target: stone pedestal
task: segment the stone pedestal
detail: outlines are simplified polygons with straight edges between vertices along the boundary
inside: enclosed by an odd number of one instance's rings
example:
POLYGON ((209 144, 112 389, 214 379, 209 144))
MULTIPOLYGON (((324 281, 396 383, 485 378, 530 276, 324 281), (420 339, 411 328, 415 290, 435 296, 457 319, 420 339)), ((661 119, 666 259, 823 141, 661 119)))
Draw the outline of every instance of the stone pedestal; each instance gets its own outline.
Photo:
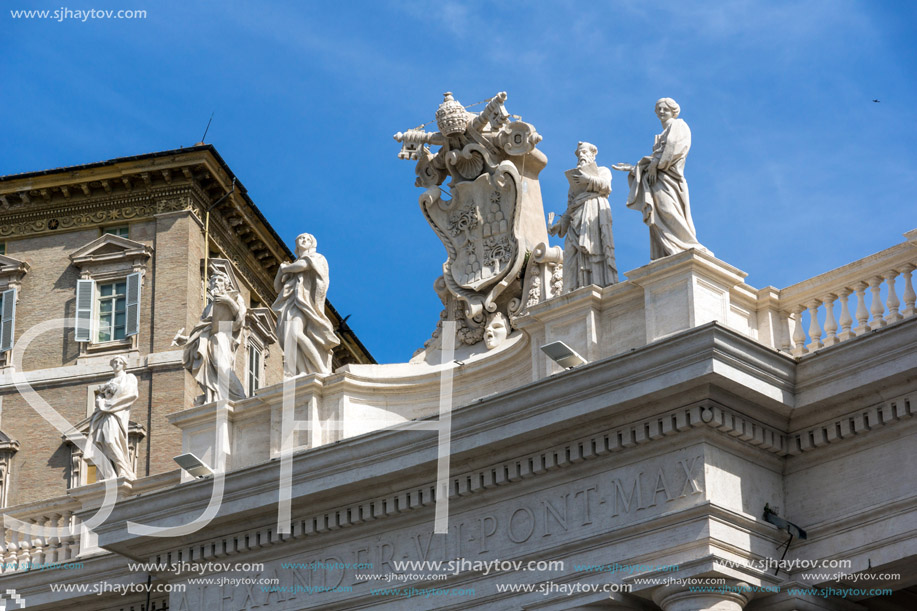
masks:
POLYGON ((122 477, 115 480, 104 480, 69 490, 68 495, 78 501, 82 507, 76 514, 77 522, 79 526, 79 559, 106 553, 106 551, 98 547, 98 539, 96 533, 90 528, 85 523, 99 513, 106 517, 116 503, 126 500, 133 495, 133 481, 122 477), (110 485, 115 485, 115 495, 109 499, 111 507, 102 507, 106 502, 106 493, 110 485))
POLYGON ((644 306, 647 343, 699 325, 714 321, 747 333, 755 328, 755 294, 742 281, 748 274, 704 252, 692 249, 675 255, 662 258, 627 273, 627 280, 644 288, 644 306), (743 296, 748 302, 747 307, 742 306, 743 296))

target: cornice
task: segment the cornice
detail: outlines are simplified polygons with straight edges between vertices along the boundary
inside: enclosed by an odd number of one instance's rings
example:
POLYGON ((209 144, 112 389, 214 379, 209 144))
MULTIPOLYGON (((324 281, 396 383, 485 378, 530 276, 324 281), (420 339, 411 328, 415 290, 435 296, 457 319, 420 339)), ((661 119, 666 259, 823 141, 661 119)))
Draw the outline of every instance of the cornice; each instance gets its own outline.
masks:
POLYGON ((85 227, 96 227, 100 224, 151 218, 157 214, 192 209, 189 188, 185 187, 168 188, 134 195, 128 194, 104 198, 94 198, 61 206, 26 209, 3 215, 3 222, 0 226, 0 237, 13 238, 81 229, 85 227))
MULTIPOLYGON (((614 463, 620 465, 646 455, 644 447, 655 453, 698 441, 735 448, 737 443, 759 453, 759 460, 781 460, 802 448, 796 436, 710 398, 579 436, 574 431, 616 415, 656 400, 664 392, 684 392, 684 383, 720 385, 723 378, 709 366, 724 354, 723 343, 752 341, 712 323, 625 355, 594 363, 458 408, 453 414, 453 465, 467 465, 471 456, 493 455, 492 461, 466 468, 450 478, 450 496, 454 498, 474 496, 490 489, 519 483, 583 463, 594 464, 615 455, 614 463), (555 438, 565 434, 568 440, 533 452, 513 452, 524 443, 533 446, 548 438, 547 431, 555 438), (645 376, 667 378, 649 393, 645 376), (620 392, 623 385, 635 387, 633 392, 620 392), (679 443, 678 435, 693 434, 679 443)), ((298 453, 293 458, 293 486, 294 511, 308 503, 319 510, 295 519, 291 536, 274 534, 278 465, 276 460, 228 473, 223 506, 211 527, 232 528, 241 514, 266 516, 271 523, 251 529, 251 538, 260 545, 312 536, 398 516, 427 507, 435 502, 434 484, 418 475, 435 462, 436 436, 428 435, 406 443, 405 431, 387 429, 298 453), (369 481, 375 489, 389 489, 385 494, 363 497, 369 481), (398 483, 413 480, 427 484, 396 487, 398 483)), ((211 483, 198 481, 146 496, 142 503, 132 499, 117 508, 110 526, 99 532, 100 539, 113 550, 128 554, 134 545, 123 530, 124 518, 153 523, 181 519, 174 509, 181 506, 188 515, 196 515, 206 503, 211 483), (169 504, 154 510, 153 495, 169 495, 169 504)), ((868 410, 862 434, 875 429, 873 422, 887 424, 912 416, 913 402, 896 401, 868 410)), ((773 358, 776 371, 795 361, 758 345, 763 361, 773 358)))
POLYGON ((796 456, 858 438, 873 432, 878 432, 889 426, 912 420, 917 413, 917 390, 903 395, 851 411, 837 417, 792 433, 788 435, 787 454, 796 456))

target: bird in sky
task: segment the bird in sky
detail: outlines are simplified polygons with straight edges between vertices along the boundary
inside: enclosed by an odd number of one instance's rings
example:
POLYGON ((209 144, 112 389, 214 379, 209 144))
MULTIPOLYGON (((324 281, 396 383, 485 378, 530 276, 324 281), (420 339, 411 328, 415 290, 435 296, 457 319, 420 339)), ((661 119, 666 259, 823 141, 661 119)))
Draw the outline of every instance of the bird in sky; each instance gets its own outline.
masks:
POLYGON ((880 100, 877 99, 873 99, 872 102, 876 103, 880 103, 880 100))

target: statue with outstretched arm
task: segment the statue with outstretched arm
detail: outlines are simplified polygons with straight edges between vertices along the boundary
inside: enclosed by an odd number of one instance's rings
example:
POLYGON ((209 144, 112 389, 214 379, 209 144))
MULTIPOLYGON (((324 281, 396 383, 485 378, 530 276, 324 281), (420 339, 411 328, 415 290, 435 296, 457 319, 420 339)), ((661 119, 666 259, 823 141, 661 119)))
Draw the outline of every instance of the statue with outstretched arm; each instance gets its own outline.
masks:
POLYGON ((690 249, 709 251, 699 243, 691 214, 688 187, 684 174, 685 161, 691 145, 691 132, 686 122, 679 118, 680 107, 672 98, 663 98, 657 101, 655 110, 663 128, 662 133, 656 136, 652 154, 643 158, 634 165, 623 163, 613 165, 612 169, 628 172, 629 194, 626 206, 641 212, 650 232, 651 258, 653 260, 690 249))

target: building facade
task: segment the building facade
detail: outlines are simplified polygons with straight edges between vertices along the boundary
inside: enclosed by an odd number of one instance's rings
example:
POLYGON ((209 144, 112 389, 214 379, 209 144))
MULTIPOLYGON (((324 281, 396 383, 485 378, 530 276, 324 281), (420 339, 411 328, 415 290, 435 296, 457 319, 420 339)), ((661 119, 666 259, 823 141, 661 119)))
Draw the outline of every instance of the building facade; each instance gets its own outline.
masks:
MULTIPOLYGON (((95 467, 83 460, 76 445, 39 415, 16 388, 14 372, 23 373, 31 387, 75 429, 85 431, 93 406, 93 389, 111 377, 110 359, 122 355, 139 381, 139 398, 131 409, 131 448, 135 471, 142 477, 174 470, 172 458, 181 451, 181 437, 166 417, 193 405, 201 390, 182 364, 182 351, 172 343, 177 332, 196 325, 205 303, 203 271, 205 255, 210 269, 227 272, 248 308, 245 332, 235 360, 236 373, 249 395, 282 379, 282 369, 269 306, 276 296, 272 281, 279 265, 293 256, 251 201, 244 188, 211 145, 200 146, 41 172, 0 177, 0 290, 3 314, 0 359, 0 400, 3 443, 2 500, 4 508, 27 505, 66 495, 68 490, 95 481, 95 467), (13 343, 23 348, 21 364, 13 363, 13 343)), ((345 325, 334 363, 373 362, 370 355, 345 325)), ((338 329, 342 320, 329 304, 329 314, 338 329)))
MULTIPOLYGON (((171 374, 183 381, 159 424, 172 443, 203 458, 216 473, 199 479, 164 465, 131 482, 114 483, 117 504, 105 502, 106 483, 85 483, 54 499, 10 507, 6 514, 37 526, 59 524, 68 511, 77 530, 8 531, 3 558, 24 564, 80 562, 78 570, 9 570, 0 577, 0 589, 12 588, 35 609, 125 610, 400 609, 751 611, 905 611, 917 598, 917 477, 913 470, 917 433, 917 321, 912 273, 917 266, 917 229, 898 245, 790 287, 752 288, 742 271, 704 252, 690 250, 655 260, 608 287, 586 286, 549 299, 533 293, 506 340, 494 349, 455 360, 444 345, 442 361, 379 365, 354 357, 327 375, 309 375, 282 382, 275 371, 265 387, 244 400, 195 405, 196 390, 174 360, 149 361, 152 348, 133 357, 138 377, 171 374), (547 357, 540 347, 559 341, 582 356, 583 363, 567 369, 547 357)), ((189 246, 180 264, 189 304, 178 320, 164 319, 165 330, 139 316, 149 346, 166 348, 176 327, 193 324, 201 305, 199 260, 204 253, 189 246)), ((69 243, 72 265, 112 251, 135 267, 163 252, 155 242, 87 234, 69 243)), ((30 367, 37 372, 63 354, 76 369, 108 357, 72 345, 64 337, 30 367)), ((12 455, 13 476, 31 438, 7 423, 11 392, 5 398, 0 450, 12 455)), ((192 210, 162 211, 157 223, 187 222, 188 243, 200 243, 201 219, 192 210)), ((23 287, 39 266, 15 247, 3 261, 23 287)), ((206 201, 215 201, 232 187, 228 173, 206 201)), ((218 160, 211 149, 169 154, 218 160)), ((65 283, 73 301, 80 273, 73 269, 65 283)), ((158 441, 149 422, 139 451, 158 441)), ((266 304, 253 281, 247 298, 266 304)), ((239 263, 227 246, 216 258, 239 263)), ((49 403, 59 390, 46 381, 49 403)), ((273 263, 287 255, 278 247, 273 263)))

